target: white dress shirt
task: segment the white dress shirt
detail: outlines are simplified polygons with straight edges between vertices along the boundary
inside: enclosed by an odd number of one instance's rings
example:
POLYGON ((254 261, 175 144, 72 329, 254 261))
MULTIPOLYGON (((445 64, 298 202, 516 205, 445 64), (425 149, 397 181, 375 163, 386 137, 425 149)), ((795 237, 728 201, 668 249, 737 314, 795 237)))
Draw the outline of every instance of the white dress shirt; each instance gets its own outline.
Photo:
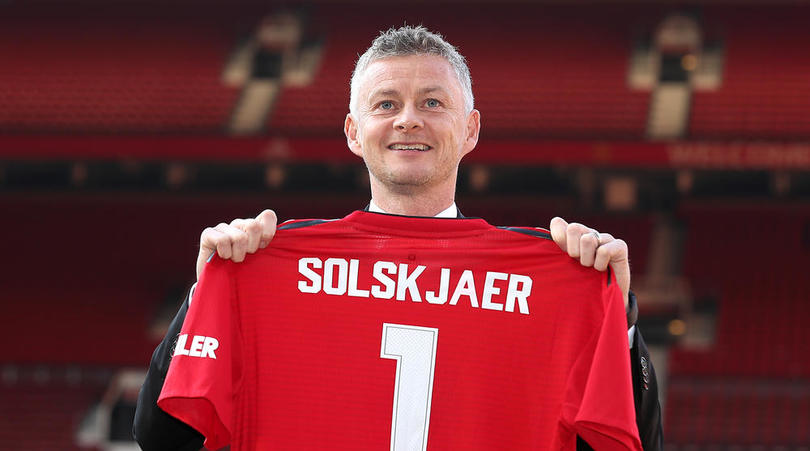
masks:
MULTIPOLYGON (((454 201, 449 207, 435 215, 434 217, 439 218, 458 218, 458 209, 454 201)), ((372 198, 369 203, 369 211, 379 213, 387 213, 376 204, 372 198)))

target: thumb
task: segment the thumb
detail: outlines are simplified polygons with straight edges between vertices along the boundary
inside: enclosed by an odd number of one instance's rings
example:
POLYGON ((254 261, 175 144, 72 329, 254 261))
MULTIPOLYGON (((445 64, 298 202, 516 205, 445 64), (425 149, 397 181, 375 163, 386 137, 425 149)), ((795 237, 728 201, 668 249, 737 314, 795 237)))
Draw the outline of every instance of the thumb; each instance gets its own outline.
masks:
POLYGON ((631 276, 629 262, 626 256, 619 260, 611 260, 610 266, 616 278, 616 282, 622 293, 626 309, 629 303, 629 291, 631 276))
MULTIPOLYGON (((216 237, 222 234, 215 228, 209 227, 204 229, 200 237, 200 245, 196 263, 196 269, 197 279, 199 280, 204 267, 216 251, 217 247, 216 241, 216 237)), ((224 226, 226 224, 222 223, 216 227, 224 226)))
POLYGON ((270 242, 274 236, 277 226, 277 215, 273 210, 267 209, 258 215, 256 219, 262 225, 262 232, 259 245, 262 248, 266 247, 270 242))
POLYGON ((565 252, 567 252, 567 238, 566 229, 568 224, 563 218, 559 217, 554 217, 551 221, 549 226, 549 230, 552 236, 553 241, 565 252))
POLYGON ((208 261, 216 251, 216 247, 205 240, 201 240, 200 246, 196 262, 196 268, 197 281, 199 279, 207 261, 208 261))

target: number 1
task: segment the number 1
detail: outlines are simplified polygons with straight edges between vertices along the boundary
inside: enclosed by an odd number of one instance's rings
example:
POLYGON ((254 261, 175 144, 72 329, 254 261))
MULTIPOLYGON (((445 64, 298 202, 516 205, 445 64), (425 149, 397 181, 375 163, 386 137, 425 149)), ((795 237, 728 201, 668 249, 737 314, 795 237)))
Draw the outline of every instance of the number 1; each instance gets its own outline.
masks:
POLYGON ((397 360, 393 407, 390 451, 403 451, 426 450, 427 444, 437 343, 438 329, 406 325, 384 323, 383 328, 380 358, 397 360))

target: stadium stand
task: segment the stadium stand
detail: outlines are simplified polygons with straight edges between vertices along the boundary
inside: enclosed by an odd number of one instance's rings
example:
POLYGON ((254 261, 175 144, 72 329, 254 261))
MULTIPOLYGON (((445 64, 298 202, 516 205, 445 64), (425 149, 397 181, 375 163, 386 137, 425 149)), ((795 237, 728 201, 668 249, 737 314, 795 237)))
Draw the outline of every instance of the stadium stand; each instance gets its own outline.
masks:
POLYGON ((803 275, 810 260, 806 236, 810 212, 805 206, 789 205, 765 206, 745 205, 728 207, 714 203, 685 206, 681 213, 690 226, 684 268, 698 291, 719 293, 719 307, 714 345, 706 349, 673 348, 670 354, 670 385, 665 418, 668 442, 683 449, 716 449, 725 446, 739 445, 792 449, 808 443, 810 427, 810 365, 805 357, 808 338, 806 323, 810 310, 806 301, 810 295, 810 284, 803 275))
POLYGON ((494 40, 477 30, 458 30, 459 42, 463 42, 471 67, 477 99, 477 106, 484 114, 488 135, 500 137, 529 136, 580 138, 595 137, 641 139, 646 127, 649 93, 631 91, 627 84, 631 36, 628 30, 613 25, 629 20, 623 13, 608 9, 583 14, 579 12, 561 13, 540 9, 524 14, 514 11, 514 21, 496 23, 491 32, 504 40, 494 40), (587 36, 599 36, 598 42, 587 36), (556 44, 566 42, 565 48, 556 44))
POLYGON ((810 386, 805 382, 768 381, 745 379, 728 380, 674 379, 669 388, 669 398, 665 429, 667 434, 667 441, 673 450, 736 449, 798 449, 810 442, 810 386))
POLYGON ((810 374, 810 361, 796 357, 803 354, 808 337, 803 325, 810 316, 810 305, 802 301, 810 298, 810 284, 802 274, 810 260, 805 237, 810 211, 798 206, 775 208, 745 206, 736 208, 714 205, 684 209, 688 224, 689 235, 684 266, 686 275, 693 281, 699 299, 701 291, 720 294, 715 348, 707 351, 673 350, 670 370, 673 375, 692 375, 807 378, 810 374), (717 233, 722 233, 724 239, 718 239, 717 233))
MULTIPOLYGON (((26 240, 9 241, 6 251, 17 255, 15 265, 4 270, 4 315, 8 318, 36 318, 31 321, 6 321, 0 331, 0 341, 22 343, 3 352, 0 363, 25 364, 47 363, 95 365, 146 365, 157 341, 149 336, 150 326, 164 301, 171 303, 171 310, 176 311, 178 297, 195 276, 190 265, 196 257, 198 236, 204 225, 216 222, 222 217, 253 216, 271 203, 282 218, 300 218, 310 211, 300 196, 274 200, 267 197, 244 198, 239 201, 213 196, 207 200, 163 197, 161 202, 150 196, 133 194, 109 198, 65 195, 54 204, 54 197, 46 195, 3 200, 4 213, 16 218, 19 226, 32 236, 49 237, 48 252, 59 258, 43 259, 40 253, 27 251, 29 244, 26 240), (160 238, 154 236, 156 221, 162 224, 160 238), (60 224, 60 233, 53 237, 52 224, 60 224), (120 251, 121 243, 128 243, 129 252, 120 251), (112 242, 118 251, 106 252, 112 242), (30 213, 48 210, 48 215, 30 213)), ((324 198, 317 203, 324 215, 342 216, 368 201, 343 197, 339 199, 324 198)))
POLYGON ((324 40, 320 65, 316 68, 312 83, 307 86, 285 86, 281 92, 268 120, 268 132, 281 135, 340 135, 348 106, 349 90, 348 85, 349 77, 358 54, 371 36, 376 32, 371 22, 358 19, 357 26, 349 27, 341 27, 340 22, 343 16, 335 15, 333 11, 319 9, 310 19, 310 30, 325 30, 326 36, 324 40), (329 17, 334 26, 330 28, 329 17))
MULTIPOLYGON (((241 36, 251 32, 246 13, 172 10, 161 16, 132 15, 119 10, 81 15, 67 8, 57 8, 44 16, 23 8, 9 9, 0 19, 0 56, 9 62, 0 71, 0 131, 18 133, 35 132, 166 133, 189 132, 223 133, 240 89, 224 85, 221 74, 227 58, 241 36), (35 24, 37 32, 25 40, 16 39, 35 24)), ((644 138, 650 93, 632 91, 627 85, 627 73, 633 37, 628 27, 615 27, 616 23, 633 24, 636 15, 597 8, 586 13, 561 9, 533 7, 509 14, 509 5, 488 12, 485 5, 483 17, 511 17, 509 21, 480 22, 479 26, 443 26, 444 33, 461 45, 471 64, 479 108, 486 113, 487 137, 644 138), (501 37, 496 41, 478 31, 485 28, 501 37), (498 59, 500 64, 481 63, 498 59)), ((721 37, 725 45, 723 80, 718 91, 694 91, 689 133, 696 138, 728 138, 743 135, 753 138, 803 138, 810 127, 810 86, 803 75, 810 65, 802 46, 809 39, 801 14, 785 7, 771 9, 766 23, 757 9, 734 11, 707 9, 704 21, 708 34, 721 37)), ((349 74, 356 56, 381 24, 392 23, 397 12, 354 12, 358 25, 344 28, 339 6, 322 5, 308 16, 306 34, 324 37, 323 58, 311 86, 285 86, 268 120, 269 132, 282 135, 338 135, 346 109, 349 74)), ((433 20, 441 23, 452 13, 440 8, 433 20)), ((410 13, 411 23, 421 23, 420 16, 410 13)))
MULTIPOLYGON (((608 9, 587 13, 566 11, 561 18, 558 10, 527 5, 506 5, 500 6, 480 5, 481 13, 474 24, 454 25, 453 12, 441 7, 431 15, 431 20, 445 23, 440 30, 458 44, 470 63, 477 106, 484 113, 487 137, 539 136, 577 138, 598 136, 616 138, 642 138, 645 130, 649 93, 630 91, 626 82, 631 47, 628 32, 613 25, 612 20, 626 21, 622 14, 608 9), (600 37, 598 43, 583 34, 583 29, 600 37), (488 20, 500 16, 510 17, 509 21, 488 20), (562 41, 567 42, 564 48, 556 44, 562 41), (493 34, 500 37, 496 40, 490 39, 493 34)), ((408 11, 384 12, 352 11, 355 26, 346 27, 340 8, 323 5, 311 17, 311 29, 321 29, 326 37, 323 59, 312 85, 304 87, 284 87, 269 120, 269 132, 276 134, 289 135, 312 134, 340 134, 347 107, 349 74, 358 55, 382 26, 400 24, 405 16, 407 23, 423 23, 418 15, 408 11)))
MULTIPOLYGON (((221 73, 232 49, 252 28, 249 12, 204 8, 193 14, 182 8, 167 8, 162 15, 133 14, 124 6, 108 12, 80 13, 63 6, 55 6, 45 15, 20 6, 6 9, 0 19, 0 57, 9 62, 0 69, 0 131, 16 133, 43 132, 150 133, 223 133, 239 94, 239 88, 224 85, 221 73), (33 27, 37 31, 28 39, 18 39, 33 27)), ((460 46, 470 61, 479 108, 486 113, 486 137, 539 137, 641 139, 645 132, 650 92, 634 92, 626 84, 634 27, 642 13, 596 8, 583 12, 557 7, 483 5, 480 23, 453 25, 448 8, 439 8, 431 20, 448 23, 441 30, 460 46), (488 39, 496 33, 500 40, 488 39)), ((808 38, 803 15, 790 7, 771 8, 766 22, 757 8, 734 10, 707 8, 704 19, 707 35, 721 37, 724 47, 723 80, 718 90, 693 92, 689 133, 695 138, 806 138, 810 127, 810 86, 803 75, 810 65, 802 46, 808 38)), ((321 5, 307 16, 305 33, 312 39, 323 36, 323 58, 311 86, 285 86, 267 121, 270 133, 282 135, 338 135, 346 110, 349 72, 357 55, 382 24, 425 22, 419 14, 405 11, 369 12, 352 11, 356 26, 343 27, 341 6, 321 5)))
POLYGON ((806 22, 807 18, 802 9, 787 7, 774 7, 765 11, 755 8, 740 8, 733 11, 712 9, 706 11, 706 27, 722 37, 725 43, 725 64, 722 83, 717 91, 698 91, 694 93, 691 112, 690 133, 693 138, 768 139, 804 139, 810 137, 810 86, 806 74, 810 66, 810 57, 805 50, 810 37, 806 22))
POLYGON ((220 79, 223 64, 238 35, 229 27, 233 20, 222 20, 222 16, 166 8, 161 15, 148 14, 123 7, 107 10, 86 11, 65 5, 52 5, 47 9, 4 6, 0 19, 0 57, 4 62, 0 70, 0 132, 127 133, 222 132, 238 93, 237 89, 224 86, 220 79))
POLYGON ((89 378, 74 370, 75 376, 70 376, 71 370, 59 369, 54 371, 46 367, 19 370, 0 365, 3 375, 0 385, 0 429, 0 448, 10 450, 41 451, 59 450, 70 451, 82 449, 74 444, 74 435, 87 411, 98 399, 105 390, 108 377, 103 373, 89 378))

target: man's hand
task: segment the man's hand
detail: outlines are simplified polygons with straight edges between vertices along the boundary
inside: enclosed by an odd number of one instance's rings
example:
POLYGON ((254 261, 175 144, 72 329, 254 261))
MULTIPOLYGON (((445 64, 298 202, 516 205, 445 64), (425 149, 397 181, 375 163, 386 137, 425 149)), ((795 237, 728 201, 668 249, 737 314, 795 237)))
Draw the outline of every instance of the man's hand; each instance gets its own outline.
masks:
POLYGON ((235 219, 229 224, 221 223, 215 227, 206 228, 202 233, 200 239, 200 248, 196 264, 196 272, 198 280, 207 261, 215 251, 222 259, 230 259, 236 262, 240 262, 244 260, 246 254, 251 254, 268 245, 274 236, 277 225, 277 217, 274 211, 268 209, 259 214, 255 219, 235 219))
POLYGON ((553 239, 563 251, 568 253, 572 258, 577 258, 584 267, 593 267, 600 271, 605 271, 609 264, 614 272, 618 285, 622 292, 626 310, 629 304, 630 271, 627 245, 622 239, 616 239, 608 233, 601 233, 582 224, 576 223, 568 223, 560 217, 555 217, 551 220, 549 229, 553 239))

